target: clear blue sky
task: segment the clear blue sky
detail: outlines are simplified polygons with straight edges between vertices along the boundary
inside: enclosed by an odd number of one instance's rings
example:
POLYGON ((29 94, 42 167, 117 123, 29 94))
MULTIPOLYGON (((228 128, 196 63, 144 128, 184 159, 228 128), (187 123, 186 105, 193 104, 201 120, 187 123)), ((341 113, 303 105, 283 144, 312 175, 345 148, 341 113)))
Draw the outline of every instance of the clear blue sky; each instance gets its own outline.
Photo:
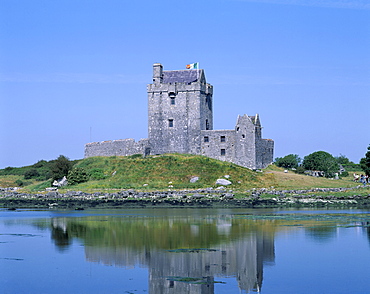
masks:
POLYGON ((192 1, 58 0, 0 0, 0 167, 30 165, 42 159, 51 160, 62 154, 72 159, 82 159, 86 142, 130 138, 147 138, 147 102, 146 85, 152 81, 152 64, 158 62, 163 64, 165 70, 185 69, 187 63, 198 62, 205 71, 207 80, 214 86, 214 129, 233 129, 238 114, 259 115, 263 126, 263 137, 275 140, 275 158, 293 153, 303 157, 315 151, 323 150, 337 156, 341 153, 356 163, 365 153, 370 141, 370 1, 354 0, 200 0, 192 1))

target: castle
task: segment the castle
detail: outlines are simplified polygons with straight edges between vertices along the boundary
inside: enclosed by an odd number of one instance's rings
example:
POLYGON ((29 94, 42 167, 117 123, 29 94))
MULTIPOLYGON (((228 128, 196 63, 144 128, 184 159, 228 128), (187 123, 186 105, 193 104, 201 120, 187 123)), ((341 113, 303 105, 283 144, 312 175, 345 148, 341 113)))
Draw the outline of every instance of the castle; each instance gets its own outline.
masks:
POLYGON ((153 66, 153 83, 147 85, 148 101, 148 139, 142 139, 137 142, 133 139, 116 140, 90 143, 85 145, 85 158, 95 156, 124 156, 136 154, 151 155, 170 153, 183 153, 201 155, 237 164, 252 169, 261 169, 273 162, 274 141, 269 139, 262 139, 261 132, 262 127, 258 115, 252 116, 238 116, 234 130, 213 130, 213 86, 207 83, 203 69, 195 69, 164 71, 162 64, 156 63, 153 66))

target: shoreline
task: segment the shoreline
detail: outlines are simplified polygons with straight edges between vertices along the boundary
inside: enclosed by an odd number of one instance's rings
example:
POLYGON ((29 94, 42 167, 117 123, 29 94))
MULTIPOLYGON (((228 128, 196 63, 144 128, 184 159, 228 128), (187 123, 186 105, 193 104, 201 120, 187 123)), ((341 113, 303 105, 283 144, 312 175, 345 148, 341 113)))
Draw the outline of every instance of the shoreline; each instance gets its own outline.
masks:
POLYGON ((13 210, 23 208, 73 209, 80 210, 90 208, 280 208, 286 208, 290 207, 301 208, 329 207, 334 208, 370 208, 370 194, 362 195, 335 196, 335 193, 351 191, 363 188, 359 186, 354 188, 315 188, 307 190, 287 190, 279 191, 263 189, 253 189, 250 193, 246 193, 245 197, 235 197, 232 190, 229 191, 212 189, 213 188, 193 190, 140 192, 133 190, 124 190, 114 193, 106 193, 102 192, 90 193, 78 191, 66 191, 64 194, 57 191, 51 191, 46 193, 30 194, 1 188, 0 193, 0 208, 13 210), (304 195, 307 193, 316 193, 324 192, 331 193, 325 196, 319 195, 304 195))

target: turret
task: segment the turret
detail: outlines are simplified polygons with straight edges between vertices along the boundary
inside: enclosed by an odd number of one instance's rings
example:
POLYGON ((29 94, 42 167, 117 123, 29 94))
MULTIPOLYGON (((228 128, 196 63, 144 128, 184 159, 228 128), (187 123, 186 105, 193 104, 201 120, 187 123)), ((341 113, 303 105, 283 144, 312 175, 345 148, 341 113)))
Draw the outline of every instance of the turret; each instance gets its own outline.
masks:
POLYGON ((153 64, 153 83, 155 84, 162 83, 163 79, 163 68, 162 64, 158 63, 154 63, 156 64, 153 64))

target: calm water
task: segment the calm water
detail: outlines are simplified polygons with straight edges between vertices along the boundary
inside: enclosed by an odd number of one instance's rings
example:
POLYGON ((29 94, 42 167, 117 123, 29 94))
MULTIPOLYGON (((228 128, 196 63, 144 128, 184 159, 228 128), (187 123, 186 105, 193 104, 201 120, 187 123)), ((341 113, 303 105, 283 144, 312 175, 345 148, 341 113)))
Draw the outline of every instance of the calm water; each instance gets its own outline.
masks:
POLYGON ((218 209, 141 209, 117 210, 58 211, 54 210, 20 210, 14 211, 0 210, 0 293, 149 293, 154 294, 177 293, 313 293, 370 293, 370 210, 284 210, 218 209))

